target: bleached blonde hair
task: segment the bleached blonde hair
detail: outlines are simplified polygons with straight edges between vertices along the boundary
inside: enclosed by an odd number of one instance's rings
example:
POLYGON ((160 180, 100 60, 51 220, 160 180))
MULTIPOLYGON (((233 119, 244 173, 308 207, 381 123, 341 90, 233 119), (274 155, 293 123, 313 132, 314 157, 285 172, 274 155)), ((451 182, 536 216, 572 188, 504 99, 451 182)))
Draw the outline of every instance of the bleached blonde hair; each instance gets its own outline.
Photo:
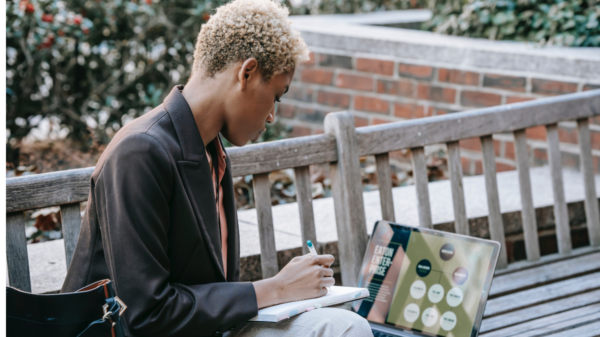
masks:
POLYGON ((201 69, 205 77, 212 77, 233 63, 253 57, 257 60, 263 81, 267 81, 275 75, 287 72, 308 59, 308 48, 298 31, 292 29, 289 17, 289 10, 284 6, 271 0, 236 0, 218 8, 215 14, 202 27, 197 39, 194 55, 194 61, 192 73, 201 69))

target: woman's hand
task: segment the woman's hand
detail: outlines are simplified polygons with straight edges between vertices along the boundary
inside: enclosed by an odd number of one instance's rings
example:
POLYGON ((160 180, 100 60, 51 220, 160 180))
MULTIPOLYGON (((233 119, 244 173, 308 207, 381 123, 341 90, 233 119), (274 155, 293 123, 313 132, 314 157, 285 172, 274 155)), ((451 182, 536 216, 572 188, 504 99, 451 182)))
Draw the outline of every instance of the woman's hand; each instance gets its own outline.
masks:
POLYGON ((259 309, 265 307, 282 303, 301 300, 323 296, 327 293, 326 287, 334 286, 333 270, 329 267, 335 260, 332 255, 315 255, 307 254, 292 259, 277 275, 269 279, 253 282, 256 294, 258 307, 259 309))

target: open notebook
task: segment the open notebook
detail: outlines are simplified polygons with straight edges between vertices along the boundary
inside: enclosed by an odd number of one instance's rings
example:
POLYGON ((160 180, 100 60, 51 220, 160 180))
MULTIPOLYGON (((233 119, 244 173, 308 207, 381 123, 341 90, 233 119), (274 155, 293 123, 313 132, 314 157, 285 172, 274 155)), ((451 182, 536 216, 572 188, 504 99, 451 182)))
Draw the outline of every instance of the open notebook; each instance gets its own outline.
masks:
POLYGON ((321 297, 305 300, 285 303, 265 308, 258 311, 258 315, 248 321, 256 321, 277 322, 291 317, 298 314, 323 307, 335 305, 368 297, 369 293, 368 289, 364 288, 347 287, 339 286, 333 286, 328 288, 328 293, 321 297))

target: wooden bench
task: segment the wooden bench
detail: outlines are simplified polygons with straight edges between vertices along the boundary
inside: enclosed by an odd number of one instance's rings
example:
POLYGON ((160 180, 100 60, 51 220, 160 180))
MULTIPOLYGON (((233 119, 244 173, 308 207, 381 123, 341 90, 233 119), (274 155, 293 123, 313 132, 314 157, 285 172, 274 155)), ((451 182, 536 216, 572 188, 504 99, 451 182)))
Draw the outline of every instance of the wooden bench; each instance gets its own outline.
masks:
MULTIPOLYGON (((504 244, 504 226, 499 204, 494 150, 492 135, 510 132, 514 135, 522 205, 522 227, 528 261, 507 264, 506 249, 502 249, 498 267, 484 316, 481 336, 536 336, 540 335, 595 336, 600 326, 600 219, 595 188, 588 118, 600 115, 600 90, 591 91, 434 117, 360 128, 355 128, 353 116, 346 112, 328 114, 325 120, 325 134, 284 140, 230 149, 233 176, 253 175, 256 206, 259 224, 262 275, 269 278, 278 272, 268 172, 294 167, 301 228, 302 240, 316 240, 309 171, 309 165, 329 163, 338 236, 339 261, 344 285, 356 285, 368 237, 366 227, 359 163, 359 156, 375 155, 383 219, 395 221, 389 160, 389 152, 405 149, 411 149, 418 204, 420 226, 431 228, 432 224, 424 146, 443 143, 447 145, 452 197, 455 217, 454 231, 468 235, 471 231, 465 210, 459 140, 476 137, 481 139, 486 191, 489 210, 487 228, 476 228, 478 233, 504 244), (529 172, 529 162, 525 129, 545 125, 548 137, 548 150, 554 196, 554 211, 559 254, 541 256, 529 172), (585 206, 590 247, 572 249, 567 208, 564 195, 557 123, 570 120, 577 122, 581 168, 585 190, 585 206)), ((7 179, 7 255, 10 285, 31 292, 23 211, 57 205, 61 207, 66 257, 68 267, 78 237, 81 221, 79 204, 87 199, 92 168, 88 168, 7 179)))

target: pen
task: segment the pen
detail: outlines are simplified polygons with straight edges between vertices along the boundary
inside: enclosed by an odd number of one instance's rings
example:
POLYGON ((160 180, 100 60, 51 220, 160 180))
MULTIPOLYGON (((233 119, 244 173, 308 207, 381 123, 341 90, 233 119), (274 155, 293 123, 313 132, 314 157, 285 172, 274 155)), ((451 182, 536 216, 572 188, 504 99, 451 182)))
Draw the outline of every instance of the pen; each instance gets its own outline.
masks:
POLYGON ((307 240, 307 245, 311 254, 314 255, 318 255, 312 242, 310 241, 312 240, 307 240))

